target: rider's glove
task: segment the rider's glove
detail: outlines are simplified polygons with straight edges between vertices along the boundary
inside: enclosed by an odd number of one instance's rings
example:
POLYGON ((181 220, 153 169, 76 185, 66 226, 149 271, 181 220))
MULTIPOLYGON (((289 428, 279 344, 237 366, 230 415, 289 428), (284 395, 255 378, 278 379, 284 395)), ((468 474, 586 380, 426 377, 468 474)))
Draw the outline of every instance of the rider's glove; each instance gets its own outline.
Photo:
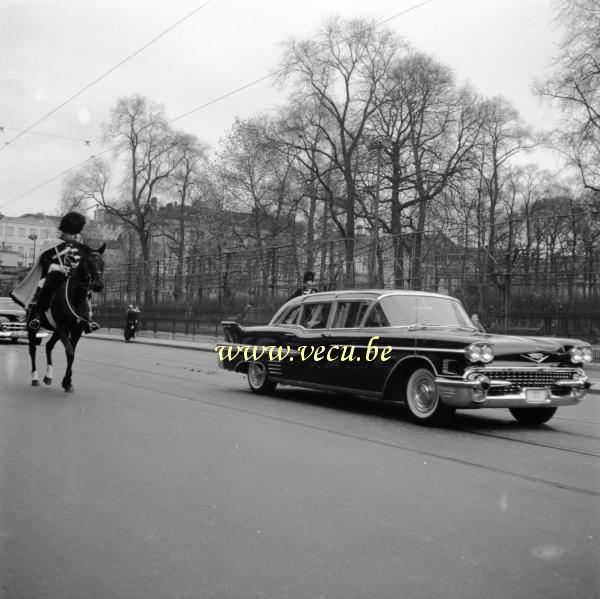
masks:
POLYGON ((69 273, 69 271, 67 267, 62 265, 56 264, 51 264, 47 272, 60 271, 63 275, 67 276, 69 273))

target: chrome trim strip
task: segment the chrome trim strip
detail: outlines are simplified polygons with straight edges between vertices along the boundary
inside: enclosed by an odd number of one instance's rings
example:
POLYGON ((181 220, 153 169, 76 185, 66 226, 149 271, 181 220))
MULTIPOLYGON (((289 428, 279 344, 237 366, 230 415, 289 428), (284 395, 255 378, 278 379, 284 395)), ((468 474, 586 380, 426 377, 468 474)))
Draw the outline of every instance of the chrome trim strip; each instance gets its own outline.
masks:
MULTIPOLYGON (((427 348, 422 348, 411 346, 392 346, 381 343, 371 345, 371 347, 387 348, 391 347, 393 351, 409 351, 414 354, 419 350, 423 353, 432 352, 441 352, 462 354, 466 353, 464 349, 449 349, 427 348)), ((243 348, 269 348, 290 347, 290 351, 296 351, 288 345, 254 345, 223 341, 215 345, 215 352, 221 347, 233 346, 243 348)), ((353 347, 357 349, 367 349, 369 345, 360 345, 349 343, 332 343, 332 338, 328 337, 324 339, 324 343, 317 343, 314 345, 325 345, 329 344, 349 347, 353 347)))
POLYGON ((463 349, 452 349, 434 348, 430 348, 414 347, 415 351, 420 351, 425 353, 428 352, 441 352, 454 353, 465 354, 467 350, 463 349))
POLYGON ((499 366, 491 364, 484 366, 472 366, 466 369, 465 374, 466 375, 474 371, 478 372, 488 370, 513 370, 524 371, 559 372, 573 372, 573 373, 585 375, 585 372, 580 367, 574 366, 565 367, 547 366, 521 366, 517 365, 509 366, 499 366))
POLYGON ((354 395, 371 397, 379 399, 383 397, 383 392, 356 389, 345 387, 315 383, 304 381, 300 381, 273 376, 272 380, 280 384, 298 387, 307 388, 324 391, 337 392, 341 392, 354 395))

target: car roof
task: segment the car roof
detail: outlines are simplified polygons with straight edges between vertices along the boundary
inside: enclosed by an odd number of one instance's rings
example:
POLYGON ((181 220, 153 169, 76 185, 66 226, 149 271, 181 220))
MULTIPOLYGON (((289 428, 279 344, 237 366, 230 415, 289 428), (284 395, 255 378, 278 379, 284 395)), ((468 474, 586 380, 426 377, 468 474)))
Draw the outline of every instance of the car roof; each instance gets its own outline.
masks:
POLYGON ((362 298, 375 299, 389 295, 396 295, 400 296, 415 295, 456 299, 446 294, 417 290, 397 289, 348 289, 346 290, 339 290, 319 292, 308 294, 294 298, 302 302, 307 301, 342 299, 357 299, 362 298))
POLYGON ((10 311, 15 311, 24 312, 24 309, 19 305, 10 297, 0 297, 0 307, 5 311, 9 310, 10 311))

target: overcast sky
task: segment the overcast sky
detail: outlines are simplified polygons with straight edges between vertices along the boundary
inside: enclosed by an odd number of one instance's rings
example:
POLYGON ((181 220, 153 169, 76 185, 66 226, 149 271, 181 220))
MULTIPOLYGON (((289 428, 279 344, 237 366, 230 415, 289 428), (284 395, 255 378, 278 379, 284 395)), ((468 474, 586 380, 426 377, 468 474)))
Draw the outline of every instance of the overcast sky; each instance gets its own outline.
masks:
MULTIPOLYGON (((10 216, 39 211, 56 214, 62 183, 59 175, 107 148, 100 143, 101 127, 118 98, 138 93, 164 105, 168 118, 173 119, 276 70, 281 54, 281 43, 291 37, 306 38, 315 32, 328 16, 358 17, 372 16, 378 23, 413 7, 417 7, 385 24, 415 47, 432 55, 452 68, 459 80, 469 81, 484 95, 502 94, 514 104, 524 121, 539 129, 555 122, 556 115, 530 92, 534 81, 549 75, 561 33, 553 21, 553 0, 430 0, 422 4, 423 0, 306 0, 291 2, 283 0, 60 0, 0 0, 0 150, 0 212, 10 216), (198 11, 14 141, 15 137, 205 3, 198 11)), ((227 132, 235 117, 250 117, 280 104, 283 100, 267 80, 176 121, 174 125, 213 145, 227 132)))

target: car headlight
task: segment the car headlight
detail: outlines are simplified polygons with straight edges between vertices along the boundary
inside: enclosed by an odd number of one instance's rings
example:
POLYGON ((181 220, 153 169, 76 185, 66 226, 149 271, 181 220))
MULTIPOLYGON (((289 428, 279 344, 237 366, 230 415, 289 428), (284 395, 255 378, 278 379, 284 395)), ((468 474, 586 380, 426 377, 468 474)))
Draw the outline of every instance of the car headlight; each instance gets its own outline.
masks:
POLYGON ((593 354, 591 346, 576 346, 569 349, 569 353, 571 362, 575 364, 586 363, 590 363, 593 359, 593 354))
POLYGON ((473 343, 466 348, 465 353, 467 359, 471 362, 478 362, 487 363, 491 362, 494 358, 494 354, 493 349, 491 345, 485 344, 473 343))

